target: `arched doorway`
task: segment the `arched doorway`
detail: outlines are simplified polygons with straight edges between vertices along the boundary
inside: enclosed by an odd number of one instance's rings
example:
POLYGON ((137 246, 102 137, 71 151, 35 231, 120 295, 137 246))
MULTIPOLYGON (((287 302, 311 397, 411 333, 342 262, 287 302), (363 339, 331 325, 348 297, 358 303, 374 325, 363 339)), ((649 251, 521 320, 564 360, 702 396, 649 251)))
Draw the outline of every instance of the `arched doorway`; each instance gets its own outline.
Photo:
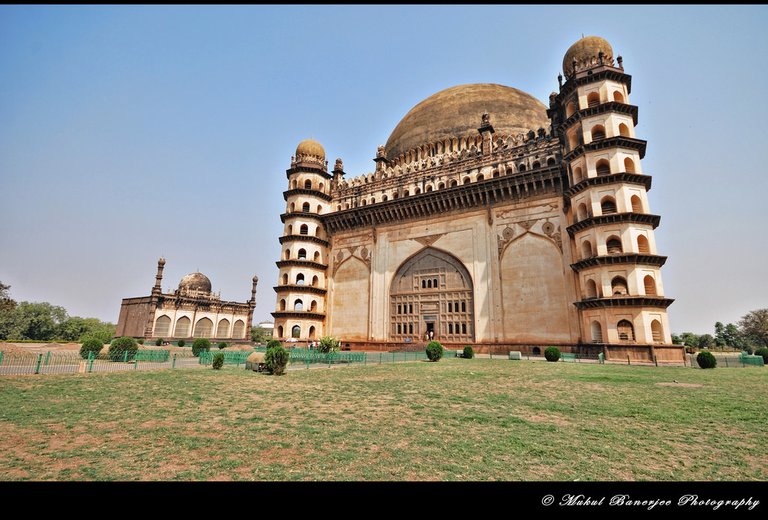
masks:
POLYGON ((395 274, 390 287, 390 339, 397 341, 420 341, 431 331, 436 339, 442 342, 474 342, 474 309, 472 281, 468 271, 460 261, 451 255, 433 248, 426 248, 404 262, 395 274))

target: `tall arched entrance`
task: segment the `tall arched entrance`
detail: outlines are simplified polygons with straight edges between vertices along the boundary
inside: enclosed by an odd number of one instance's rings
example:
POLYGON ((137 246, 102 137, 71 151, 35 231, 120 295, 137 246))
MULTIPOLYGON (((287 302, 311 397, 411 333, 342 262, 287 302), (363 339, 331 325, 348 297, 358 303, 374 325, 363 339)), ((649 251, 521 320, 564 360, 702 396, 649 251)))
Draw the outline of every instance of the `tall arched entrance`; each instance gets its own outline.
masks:
POLYGON ((400 267, 393 278, 390 289, 390 339, 394 341, 420 341, 429 331, 433 331, 435 339, 444 342, 474 342, 474 309, 472 281, 468 271, 460 261, 451 255, 433 248, 426 248, 405 261, 400 267))

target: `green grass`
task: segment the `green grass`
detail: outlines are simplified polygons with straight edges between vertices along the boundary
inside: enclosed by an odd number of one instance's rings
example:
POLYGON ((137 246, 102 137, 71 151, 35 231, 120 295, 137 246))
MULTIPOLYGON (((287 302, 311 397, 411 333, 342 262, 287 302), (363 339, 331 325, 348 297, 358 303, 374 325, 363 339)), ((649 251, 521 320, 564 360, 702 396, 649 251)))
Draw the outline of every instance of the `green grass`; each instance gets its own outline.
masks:
POLYGON ((767 480, 768 472, 764 430, 768 417, 765 399, 768 370, 760 368, 700 370, 678 367, 652 367, 446 358, 440 361, 292 371, 278 378, 231 367, 220 371, 195 369, 124 373, 3 377, 0 384, 0 480, 616 480, 767 480))

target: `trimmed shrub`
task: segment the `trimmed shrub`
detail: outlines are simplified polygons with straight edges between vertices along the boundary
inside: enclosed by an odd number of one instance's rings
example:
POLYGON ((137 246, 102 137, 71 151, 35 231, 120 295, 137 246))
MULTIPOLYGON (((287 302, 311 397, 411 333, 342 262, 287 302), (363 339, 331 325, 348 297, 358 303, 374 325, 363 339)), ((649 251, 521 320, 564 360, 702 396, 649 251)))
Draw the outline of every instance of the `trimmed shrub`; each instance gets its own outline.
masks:
POLYGON ((197 338, 193 343, 192 348, 192 352, 193 356, 198 357, 201 352, 210 350, 211 342, 206 338, 197 338))
POLYGON ((470 359, 474 358, 474 351, 472 346, 465 346, 463 350, 463 352, 462 357, 465 358, 470 359))
POLYGON ((289 351, 280 345, 268 348, 265 355, 265 361, 266 369, 271 373, 275 375, 283 375, 289 359, 289 351))
POLYGON ((278 340, 274 339, 267 341, 266 347, 267 349, 277 347, 282 347, 282 343, 278 340))
POLYGON ((768 347, 762 347, 760 348, 759 348, 754 351, 754 355, 757 355, 762 356, 765 364, 768 365, 768 347))
POLYGON ((444 351, 442 345, 437 341, 432 341, 427 344, 426 351, 427 356, 430 361, 435 362, 439 361, 443 356, 444 351))
POLYGON ((87 359, 90 352, 93 352, 94 356, 97 356, 103 347, 103 343, 100 339, 92 338, 88 338, 83 341, 80 351, 80 355, 83 359, 87 359))
POLYGON ((547 361, 552 362, 556 362, 560 359, 561 355, 560 351, 557 347, 551 346, 545 349, 544 354, 547 361))
POLYGON ((184 347, 185 345, 185 341, 183 339, 179 339, 181 340, 178 340, 177 345, 180 347, 184 347))
POLYGON ((145 341, 144 339, 137 339, 137 344, 140 345, 144 345, 145 341))
POLYGON ((164 342, 163 338, 159 338, 155 341, 155 345, 158 346, 162 346, 164 342))
POLYGON ((717 364, 717 361, 715 357, 711 352, 707 351, 700 351, 696 358, 698 364, 702 369, 715 368, 717 364))
POLYGON ((221 369, 224 363, 224 353, 219 352, 215 354, 214 354, 212 362, 212 368, 216 370, 217 370, 221 369))
POLYGON ((109 348, 108 354, 110 359, 113 361, 132 361, 138 349, 138 345, 135 339, 131 337, 121 337, 113 340, 109 348))
POLYGON ((221 349, 227 348, 227 346, 228 346, 226 342, 219 342, 218 344, 218 348, 221 349))
POLYGON ((318 347, 318 351, 322 353, 337 352, 340 348, 340 342, 336 338, 329 336, 325 336, 320 339, 318 347))

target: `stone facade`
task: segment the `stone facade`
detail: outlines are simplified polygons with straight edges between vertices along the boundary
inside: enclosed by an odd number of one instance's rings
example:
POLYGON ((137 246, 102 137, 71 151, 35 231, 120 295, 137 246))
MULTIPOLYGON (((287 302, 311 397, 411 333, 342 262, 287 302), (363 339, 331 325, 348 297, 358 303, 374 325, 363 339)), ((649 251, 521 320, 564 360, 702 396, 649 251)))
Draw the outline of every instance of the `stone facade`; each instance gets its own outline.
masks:
POLYGON ((219 341, 235 342, 239 341, 250 342, 250 333, 253 316, 258 278, 254 276, 252 283, 251 299, 247 302, 238 302, 222 301, 219 295, 212 292, 210 280, 201 273, 193 273, 184 277, 175 291, 163 293, 161 289, 162 273, 166 261, 161 257, 158 262, 156 281, 150 296, 123 299, 116 329, 116 337, 125 336, 147 339, 162 338, 166 340, 188 339, 201 337, 219 341))
POLYGON ((650 213, 647 195, 652 179, 640 167, 647 143, 634 135, 638 109, 629 102, 631 79, 605 39, 587 36, 566 52, 564 85, 559 75, 560 93, 551 93, 548 106, 514 88, 488 84, 464 85, 441 91, 415 106, 396 127, 386 145, 377 149, 374 172, 347 180, 339 158, 330 174, 323 147, 313 139, 300 142, 287 173, 286 212, 280 217, 285 225, 276 291, 275 338, 309 340, 332 334, 353 348, 401 349, 420 344, 430 332, 445 345, 473 345, 480 351, 492 347, 538 353, 550 344, 585 354, 650 361, 682 361, 682 349, 672 346, 666 308, 674 301, 664 296, 660 270, 667 257, 657 255, 654 233, 661 217, 650 213))

